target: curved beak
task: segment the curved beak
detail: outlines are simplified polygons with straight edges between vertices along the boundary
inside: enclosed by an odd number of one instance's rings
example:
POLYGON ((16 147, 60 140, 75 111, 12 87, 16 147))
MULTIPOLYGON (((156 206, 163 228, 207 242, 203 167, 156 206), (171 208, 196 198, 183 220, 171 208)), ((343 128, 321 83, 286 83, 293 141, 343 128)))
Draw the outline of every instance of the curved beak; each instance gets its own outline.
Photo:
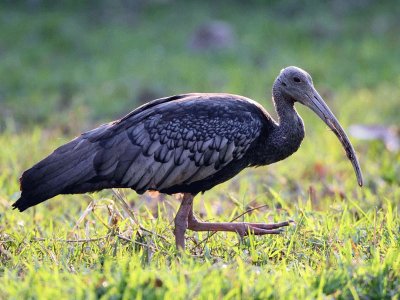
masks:
POLYGON ((361 169, 353 147, 346 134, 336 118, 317 91, 313 87, 311 92, 306 94, 307 98, 303 104, 305 105, 315 112, 330 128, 336 135, 345 149, 348 158, 351 162, 355 171, 357 179, 359 186, 363 186, 363 179, 361 169))

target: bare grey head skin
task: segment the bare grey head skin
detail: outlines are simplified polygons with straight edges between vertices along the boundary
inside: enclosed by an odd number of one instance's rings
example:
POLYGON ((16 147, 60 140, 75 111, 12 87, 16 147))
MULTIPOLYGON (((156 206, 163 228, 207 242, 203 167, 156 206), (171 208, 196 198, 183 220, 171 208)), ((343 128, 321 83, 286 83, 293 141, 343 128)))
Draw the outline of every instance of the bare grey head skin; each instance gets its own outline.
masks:
POLYGON ((306 106, 316 113, 330 128, 336 135, 342 144, 346 152, 347 156, 351 162, 355 171, 359 185, 363 186, 363 181, 361 169, 353 147, 346 134, 336 118, 314 87, 311 76, 305 71, 297 67, 291 66, 281 71, 274 84, 274 89, 278 89, 286 99, 290 99, 294 103, 298 102, 306 106))

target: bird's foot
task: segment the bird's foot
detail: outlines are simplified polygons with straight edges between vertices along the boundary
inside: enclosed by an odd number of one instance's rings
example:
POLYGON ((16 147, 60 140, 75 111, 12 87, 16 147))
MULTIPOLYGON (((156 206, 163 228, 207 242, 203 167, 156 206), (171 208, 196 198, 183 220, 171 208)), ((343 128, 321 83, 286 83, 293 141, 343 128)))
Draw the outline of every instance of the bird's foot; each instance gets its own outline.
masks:
POLYGON ((183 194, 181 206, 180 207, 175 218, 175 226, 174 233, 176 241, 176 248, 181 251, 185 249, 185 238, 184 236, 187 229, 195 231, 219 231, 236 232, 242 237, 251 234, 258 235, 275 234, 279 234, 283 232, 283 227, 289 226, 291 222, 294 223, 293 220, 283 222, 266 224, 267 223, 249 223, 245 222, 241 223, 223 222, 219 223, 213 222, 200 222, 194 217, 192 207, 193 195, 189 194, 183 194))
POLYGON ((203 222, 199 222, 193 215, 189 215, 188 222, 188 229, 195 231, 222 231, 235 232, 242 236, 246 236, 251 233, 257 235, 275 234, 279 234, 283 232, 283 227, 289 226, 293 222, 292 220, 278 223, 273 223, 269 224, 263 223, 239 223, 223 222, 219 223, 203 222))
POLYGON ((242 225, 237 227, 242 227, 240 231, 237 231, 239 235, 244 236, 249 235, 249 233, 256 235, 277 234, 283 233, 284 231, 285 230, 281 227, 284 227, 288 226, 295 221, 291 220, 283 222, 275 223, 238 223, 236 224, 240 225, 242 225))

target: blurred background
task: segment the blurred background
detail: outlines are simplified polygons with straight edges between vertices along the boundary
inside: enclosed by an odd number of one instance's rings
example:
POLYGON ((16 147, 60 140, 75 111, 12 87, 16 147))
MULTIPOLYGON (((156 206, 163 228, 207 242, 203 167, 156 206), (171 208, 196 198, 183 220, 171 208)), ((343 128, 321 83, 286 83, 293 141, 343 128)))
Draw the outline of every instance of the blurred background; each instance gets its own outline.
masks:
MULTIPOLYGON (((351 0, 313 1, 175 1, 171 0, 103 1, 65 1, 28 0, 24 1, 2 1, 0 5, 0 132, 9 136, 2 139, 12 144, 9 135, 26 134, 24 148, 32 149, 31 158, 24 153, 17 155, 19 163, 11 164, 3 151, 3 163, 11 168, 7 176, 14 176, 57 146, 82 132, 100 124, 119 118, 143 103, 159 97, 188 92, 226 92, 243 95, 259 101, 275 117, 275 113, 271 100, 271 85, 281 69, 292 64, 305 69, 313 76, 315 86, 351 136, 366 174, 367 182, 374 186, 382 179, 391 183, 400 181, 399 151, 400 96, 400 6, 394 1, 351 0)), ((313 179, 344 170, 354 187, 351 167, 335 137, 313 113, 298 104, 297 108, 305 121, 307 136, 299 153, 278 172, 285 178, 306 178, 305 171, 313 179)), ((18 185, 16 180, 6 193, 15 193, 18 185)), ((17 139, 9 149, 21 147, 21 139, 17 139)))
POLYGON ((393 1, 352 0, 316 1, 216 1, 174 1, 170 0, 106 1, 62 1, 28 0, 24 1, 1 1, 0 10, 0 130, 20 130, 37 126, 62 126, 67 133, 75 134, 98 123, 120 117, 142 103, 158 97, 185 92, 227 92, 240 94, 256 99, 273 112, 270 100, 272 82, 282 68, 291 64, 306 69, 313 77, 316 86, 344 123, 399 124, 400 46, 400 6, 393 1))

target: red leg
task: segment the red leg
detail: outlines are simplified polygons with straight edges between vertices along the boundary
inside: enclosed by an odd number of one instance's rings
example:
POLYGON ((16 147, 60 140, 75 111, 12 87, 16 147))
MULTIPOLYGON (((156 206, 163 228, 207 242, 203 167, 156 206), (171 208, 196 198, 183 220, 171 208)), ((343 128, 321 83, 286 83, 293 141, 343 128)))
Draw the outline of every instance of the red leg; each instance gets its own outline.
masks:
POLYGON ((250 233, 257 235, 276 234, 283 232, 282 227, 288 226, 292 221, 288 221, 277 223, 265 224, 267 223, 241 223, 223 222, 219 223, 213 222, 201 222, 196 219, 193 214, 193 208, 192 210, 194 196, 184 192, 181 205, 175 217, 175 227, 174 231, 176 242, 176 248, 184 250, 185 248, 185 233, 187 229, 195 231, 222 231, 235 232, 244 237, 250 233))
POLYGON ((185 250, 185 232, 188 227, 188 217, 190 213, 192 210, 193 196, 191 194, 185 193, 184 192, 181 204, 177 213, 175 217, 175 226, 174 233, 176 241, 176 245, 177 249, 185 250))

